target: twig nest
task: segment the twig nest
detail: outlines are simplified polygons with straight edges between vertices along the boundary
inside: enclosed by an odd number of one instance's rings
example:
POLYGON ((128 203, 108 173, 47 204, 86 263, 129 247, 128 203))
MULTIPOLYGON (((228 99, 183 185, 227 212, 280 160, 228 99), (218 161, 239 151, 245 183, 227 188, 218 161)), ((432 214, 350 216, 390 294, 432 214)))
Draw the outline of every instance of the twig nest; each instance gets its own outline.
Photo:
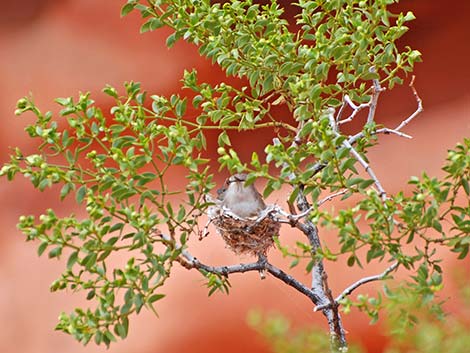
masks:
POLYGON ((266 255, 269 249, 274 245, 274 241, 273 237, 279 234, 280 224, 272 212, 273 208, 269 206, 256 217, 242 218, 233 213, 228 209, 221 205, 216 203, 215 205, 209 207, 208 214, 210 222, 214 224, 218 232, 222 237, 227 245, 234 253, 239 254, 258 256, 259 255, 266 255))

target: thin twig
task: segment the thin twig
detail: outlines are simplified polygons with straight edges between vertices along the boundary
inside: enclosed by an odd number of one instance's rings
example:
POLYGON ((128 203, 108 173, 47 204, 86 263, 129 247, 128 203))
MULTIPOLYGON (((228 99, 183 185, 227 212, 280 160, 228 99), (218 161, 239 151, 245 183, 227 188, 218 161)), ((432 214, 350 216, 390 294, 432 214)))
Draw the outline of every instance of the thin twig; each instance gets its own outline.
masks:
POLYGON ((338 123, 340 122, 345 108, 347 104, 346 100, 346 96, 349 100, 349 96, 347 95, 346 94, 343 98, 343 102, 341 106, 338 111, 336 118, 336 122, 338 123))
POLYGON ((205 225, 202 232, 199 237, 199 240, 201 240, 210 234, 209 229, 209 227, 212 222, 212 218, 209 218, 209 219, 205 225))
MULTIPOLYGON (((369 108, 367 123, 370 123, 374 121, 378 100, 380 93, 385 89, 381 87, 379 80, 375 79, 373 81, 373 92, 371 98, 369 102, 358 105, 355 104, 348 95, 344 95, 343 101, 349 105, 353 111, 346 119, 340 120, 345 104, 342 105, 338 114, 336 118, 337 123, 335 124, 338 126, 352 121, 357 114, 364 109, 369 108)), ((370 70, 371 72, 375 72, 375 68, 373 66, 370 70)))
MULTIPOLYGON (((293 221, 297 221, 305 217, 312 212, 315 208, 314 206, 310 207, 306 210, 298 214, 290 214, 286 212, 279 207, 275 208, 274 212, 287 218, 289 223, 292 223, 293 221)), ((330 201, 336 197, 345 194, 349 190, 345 189, 338 192, 331 194, 317 202, 317 207, 318 207, 327 202, 330 201)))
POLYGON ((395 135, 409 139, 412 139, 412 136, 396 130, 387 128, 382 128, 380 129, 379 129, 374 133, 379 134, 381 133, 386 134, 395 134, 395 135))
MULTIPOLYGON (((333 301, 336 306, 342 299, 351 294, 354 290, 363 285, 370 282, 375 281, 383 280, 389 273, 395 270, 399 266, 397 261, 390 266, 383 272, 381 274, 367 277, 365 277, 355 282, 349 286, 333 301)), ((326 309, 329 305, 330 307, 332 303, 328 303, 328 304, 315 307, 313 311, 318 311, 326 309)))
POLYGON ((338 192, 334 193, 330 195, 329 195, 321 200, 317 202, 317 206, 319 206, 326 202, 330 201, 336 197, 347 193, 347 191, 349 190, 345 189, 338 192))
MULTIPOLYGON (((337 124, 338 126, 352 121, 357 114, 362 110, 366 108, 369 108, 371 103, 370 102, 366 103, 363 103, 359 105, 356 105, 351 99, 348 95, 345 95, 344 100, 353 110, 353 112, 346 118, 342 120, 336 119, 337 120, 338 120, 337 124)), ((341 112, 342 114, 342 108, 338 114, 338 118, 340 115, 341 112)))
POLYGON ((412 79, 409 85, 417 102, 418 106, 414 113, 410 115, 407 119, 404 120, 393 130, 398 131, 400 130, 407 125, 419 114, 424 110, 423 107, 422 101, 417 92, 414 86, 414 84, 415 76, 413 75, 412 79))

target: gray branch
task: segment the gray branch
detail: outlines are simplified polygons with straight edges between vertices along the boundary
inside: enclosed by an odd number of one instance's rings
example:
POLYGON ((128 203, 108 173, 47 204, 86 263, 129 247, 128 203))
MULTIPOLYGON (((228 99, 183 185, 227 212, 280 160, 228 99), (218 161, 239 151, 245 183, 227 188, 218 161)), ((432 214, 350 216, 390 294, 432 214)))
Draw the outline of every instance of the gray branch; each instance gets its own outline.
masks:
MULTIPOLYGON (((225 276, 236 273, 243 273, 251 271, 266 271, 275 277, 308 297, 317 306, 321 304, 322 300, 317 296, 315 292, 300 282, 290 275, 268 262, 266 256, 260 256, 257 262, 225 266, 211 266, 202 263, 189 252, 187 250, 183 250, 178 260, 182 266, 188 269, 196 269, 225 276)), ((166 241, 174 243, 170 236, 162 233, 158 233, 159 236, 166 241)), ((176 248, 181 248, 181 246, 177 244, 176 248)))
MULTIPOLYGON (((390 266, 381 274, 367 277, 365 277, 355 282, 346 288, 334 301, 337 306, 341 300, 352 293, 356 289, 365 284, 370 282, 377 281, 385 279, 388 274, 395 270, 399 266, 398 262, 396 262, 390 266)), ((328 304, 315 307, 314 311, 324 310, 332 305, 329 302, 328 304)))
MULTIPOLYGON (((367 123, 371 123, 374 121, 377 104, 380 93, 384 90, 381 86, 379 80, 375 79, 373 81, 373 93, 371 98, 369 111, 368 114, 367 123)), ((369 71, 373 73, 377 72, 376 71, 375 67, 371 67, 369 71)))

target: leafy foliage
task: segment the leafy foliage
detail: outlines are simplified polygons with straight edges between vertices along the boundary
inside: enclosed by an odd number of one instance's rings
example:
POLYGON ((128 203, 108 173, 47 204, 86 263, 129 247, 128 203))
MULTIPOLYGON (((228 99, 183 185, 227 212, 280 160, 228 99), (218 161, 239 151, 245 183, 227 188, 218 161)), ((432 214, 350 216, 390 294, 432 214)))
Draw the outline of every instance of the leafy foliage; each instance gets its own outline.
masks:
MULTIPOLYGON (((462 290, 456 299, 459 303, 459 310, 454 316, 441 315, 437 316, 423 307, 419 293, 405 288, 400 288, 400 295, 396 296, 381 309, 386 312, 383 316, 383 323, 388 329, 388 333, 384 339, 384 352, 388 353, 413 352, 443 352, 447 351, 457 353, 467 352, 470 341, 468 312, 470 308, 470 289, 465 272, 461 271, 460 278, 454 279, 455 283, 462 290), (419 319, 420 325, 410 325, 410 321, 416 323, 419 319)), ((310 327, 294 328, 287 318, 280 314, 274 313, 263 314, 258 311, 251 311, 247 319, 249 326, 256 330, 275 353, 301 352, 323 352, 328 351, 328 336, 318 327, 310 327)), ((348 350, 354 352, 366 352, 363 347, 353 345, 348 350)), ((391 293, 386 287, 385 292, 391 293)), ((362 296, 361 301, 366 298, 362 296)))
MULTIPOLYGON (((330 344, 328 335, 324 331, 317 327, 306 327, 299 329, 294 329, 289 321, 282 315, 275 313, 271 313, 264 315, 257 311, 251 311, 247 317, 248 325, 261 335, 270 346, 273 353, 294 353, 298 352, 313 353, 328 352, 330 344)), ((360 348, 354 345, 348 348, 348 352, 355 353, 363 352, 360 348)))
MULTIPOLYGON (((444 352, 463 353, 467 352, 470 341, 470 335, 468 331, 468 316, 469 304, 468 300, 463 302, 460 308, 462 312, 452 317, 443 317, 438 319, 428 312, 421 310, 416 313, 416 306, 419 302, 419 296, 411 291, 406 291, 405 297, 401 297, 402 304, 398 307, 393 302, 388 305, 384 317, 385 324, 390 329, 384 343, 385 347, 383 351, 387 353, 423 352, 444 352), (403 315, 396 315, 401 310, 407 311, 411 309, 419 316, 420 324, 410 327, 401 319, 403 315)), ((293 328, 291 323, 282 315, 273 313, 263 315, 255 310, 248 314, 248 324, 258 332, 275 353, 306 352, 328 352, 328 336, 318 327, 311 327, 293 328)), ((365 348, 358 346, 351 346, 348 352, 366 352, 365 348)), ((468 291, 468 285, 462 285, 468 291)))

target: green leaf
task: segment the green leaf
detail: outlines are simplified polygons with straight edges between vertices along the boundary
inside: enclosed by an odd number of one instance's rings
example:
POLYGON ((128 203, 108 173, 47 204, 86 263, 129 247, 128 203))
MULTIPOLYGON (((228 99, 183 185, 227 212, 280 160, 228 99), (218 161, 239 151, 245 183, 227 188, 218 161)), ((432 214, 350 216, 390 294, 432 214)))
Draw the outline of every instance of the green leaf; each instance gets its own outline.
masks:
POLYGON ((165 23, 158 18, 151 18, 141 26, 140 31, 141 35, 142 34, 149 31, 153 31, 163 26, 164 24, 165 23))
POLYGON ((165 294, 155 294, 151 296, 148 300, 149 303, 151 304, 155 302, 164 298, 165 296, 165 294))
POLYGON ((177 38, 176 33, 174 33, 167 37, 166 44, 166 46, 169 48, 173 47, 177 40, 177 38))
POLYGON ((76 201, 79 205, 80 204, 83 202, 85 195, 86 197, 87 187, 84 185, 83 185, 77 190, 76 195, 76 201))
POLYGON ((181 118, 185 113, 186 112, 187 100, 185 97, 183 100, 178 101, 177 105, 176 103, 175 111, 176 115, 181 118))
POLYGON ((74 251, 69 257, 67 263, 67 269, 71 270, 74 264, 77 262, 78 258, 78 251, 74 251))
POLYGON ((465 178, 462 178, 461 181, 462 186, 465 192, 469 197, 470 195, 470 187, 469 180, 465 178))
POLYGON ((120 323, 119 323, 115 326, 114 330, 117 335, 122 339, 124 339, 127 337, 128 331, 124 325, 120 323))
POLYGON ((116 339, 114 335, 108 330, 105 332, 105 336, 109 342, 116 342, 116 339))
POLYGON ((84 257, 80 262, 80 264, 86 268, 88 270, 90 270, 95 266, 97 258, 97 254, 93 252, 84 257))
POLYGON ((360 182, 358 186, 359 186, 359 189, 366 189, 366 188, 374 183, 374 180, 370 179, 368 180, 364 180, 360 182))
POLYGON ((299 258, 295 258, 291 263, 289 266, 289 268, 291 268, 295 267, 299 264, 300 260, 299 258))
POLYGON ((72 183, 66 183, 62 188, 60 192, 60 199, 63 200, 74 188, 74 184, 72 183))
POLYGON ((231 146, 231 142, 229 137, 226 131, 225 130, 221 132, 218 137, 218 145, 221 147, 227 146, 225 145, 231 146))
POLYGON ((49 244, 49 243, 45 241, 41 243, 38 248, 37 251, 38 256, 41 256, 44 252, 48 246, 49 244))
POLYGON ((121 8, 121 17, 123 17, 127 15, 135 8, 136 4, 134 1, 126 4, 121 8))
POLYGON ((56 97, 55 102, 62 106, 67 106, 71 104, 73 104, 72 100, 73 99, 69 97, 67 98, 57 98, 56 97))
POLYGON ((316 262, 315 260, 310 260, 306 267, 307 274, 308 272, 309 274, 312 270, 316 262))
POLYGON ((53 258, 60 257, 60 256, 62 252, 62 247, 60 246, 58 246, 49 251, 48 256, 49 258, 53 258))
POLYGON ((350 268, 351 267, 355 264, 356 260, 356 257, 353 255, 351 255, 347 260, 347 264, 350 268))
POLYGON ((408 11, 403 19, 405 22, 415 20, 416 18, 414 14, 412 13, 414 12, 408 11))

